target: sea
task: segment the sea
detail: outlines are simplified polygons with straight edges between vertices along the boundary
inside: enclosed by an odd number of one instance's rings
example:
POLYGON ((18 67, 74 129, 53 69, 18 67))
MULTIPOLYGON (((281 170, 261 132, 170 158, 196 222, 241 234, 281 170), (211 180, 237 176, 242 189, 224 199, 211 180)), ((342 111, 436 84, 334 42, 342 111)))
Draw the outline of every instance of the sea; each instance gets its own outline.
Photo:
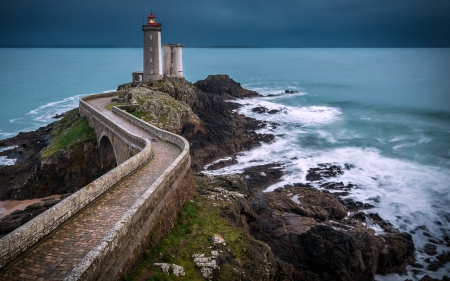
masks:
MULTIPOLYGON (((183 70, 186 79, 191 82, 204 79, 211 74, 227 74, 244 87, 256 91, 265 97, 240 100, 242 106, 238 112, 257 119, 278 123, 279 127, 262 129, 260 133, 270 133, 276 135, 275 141, 237 155, 238 163, 213 172, 219 174, 240 172, 247 167, 271 163, 281 164, 285 173, 281 182, 269 187, 267 191, 292 183, 305 183, 307 170, 323 163, 354 167, 332 180, 357 185, 347 197, 376 206, 367 212, 377 213, 402 231, 411 233, 415 244, 417 262, 425 267, 416 271, 410 266, 406 275, 391 274, 385 276, 377 275, 375 280, 419 280, 425 273, 438 279, 450 274, 450 263, 437 271, 426 270, 425 258, 436 259, 421 251, 426 243, 436 244, 438 253, 450 250, 445 241, 450 235, 450 49, 429 49, 281 48, 183 48, 183 70), (251 110, 257 106, 280 110, 278 114, 256 113, 251 110), (287 90, 294 94, 282 94, 287 90)), ((56 120, 52 116, 78 106, 78 100, 85 95, 116 90, 117 85, 131 81, 131 72, 142 70, 142 48, 0 48, 0 139, 11 137, 23 131, 34 130, 56 120)), ((14 165, 15 160, 2 157, 0 165, 14 165)), ((378 234, 383 233, 379 226, 373 225, 378 234)))

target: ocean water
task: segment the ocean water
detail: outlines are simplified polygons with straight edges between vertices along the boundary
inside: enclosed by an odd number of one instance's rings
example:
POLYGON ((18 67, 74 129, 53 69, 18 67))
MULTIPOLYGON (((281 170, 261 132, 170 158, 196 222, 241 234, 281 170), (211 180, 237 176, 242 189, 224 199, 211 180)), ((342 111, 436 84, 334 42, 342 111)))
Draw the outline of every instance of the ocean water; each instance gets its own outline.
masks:
MULTIPOLYGON (((420 251, 429 238, 423 232, 428 232, 439 242, 443 242, 445 235, 450 235, 450 49, 196 49, 184 48, 183 53, 184 74, 189 81, 194 82, 211 74, 227 74, 247 88, 257 91, 265 96, 293 90, 296 94, 242 100, 239 112, 258 119, 271 121, 281 124, 275 129, 265 129, 261 131, 277 135, 275 141, 241 154, 237 159, 239 163, 214 172, 219 173, 239 172, 249 166, 276 162, 282 164, 286 174, 281 182, 267 189, 271 190, 289 183, 305 182, 306 171, 320 163, 351 164, 355 166, 335 180, 358 185, 348 197, 375 205, 371 212, 376 212, 402 230, 412 233, 416 248, 417 262, 427 266, 423 260, 430 257, 420 251), (282 111, 277 114, 259 114, 251 111, 257 105, 282 111)), ((131 72, 141 69, 142 49, 0 49, 0 140, 22 131, 35 129, 51 122, 54 115, 77 106, 79 98, 87 94, 111 90, 131 79, 131 72)), ((440 278, 445 274, 450 275, 450 263, 436 272, 424 270, 414 276, 410 267, 408 275, 377 276, 377 280, 389 280, 420 279, 425 273, 440 278)), ((450 250, 446 245, 437 244, 438 252, 450 250)))

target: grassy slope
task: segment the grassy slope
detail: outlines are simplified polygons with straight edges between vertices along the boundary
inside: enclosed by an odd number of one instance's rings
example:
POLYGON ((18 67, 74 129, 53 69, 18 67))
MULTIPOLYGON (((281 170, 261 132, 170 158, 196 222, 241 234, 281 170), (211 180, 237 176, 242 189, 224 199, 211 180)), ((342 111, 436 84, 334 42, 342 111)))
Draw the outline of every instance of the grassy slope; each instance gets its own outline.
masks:
MULTIPOLYGON (((136 268, 129 273, 125 275, 123 279, 128 281, 185 280, 204 280, 199 269, 193 261, 192 255, 204 253, 207 256, 211 256, 210 252, 215 249, 212 239, 214 234, 219 234, 226 240, 226 245, 222 251, 231 251, 239 262, 246 263, 250 262, 245 247, 250 244, 243 230, 234 226, 226 219, 220 215, 218 204, 224 204, 224 201, 216 202, 201 195, 192 200, 187 202, 181 211, 178 217, 174 227, 170 233, 164 237, 160 243, 145 252, 144 261, 139 264, 136 268), (176 277, 174 274, 168 275, 163 274, 160 269, 151 265, 158 262, 173 263, 184 267, 186 275, 182 277, 176 277)), ((230 265, 226 262, 221 268, 217 280, 234 280, 235 278, 230 265)))
POLYGON ((50 133, 52 137, 50 144, 42 151, 41 158, 48 158, 52 156, 59 151, 63 149, 68 148, 79 142, 92 140, 96 140, 95 132, 89 126, 86 120, 80 117, 77 110, 71 110, 64 118, 57 122, 55 122, 53 127, 50 133))

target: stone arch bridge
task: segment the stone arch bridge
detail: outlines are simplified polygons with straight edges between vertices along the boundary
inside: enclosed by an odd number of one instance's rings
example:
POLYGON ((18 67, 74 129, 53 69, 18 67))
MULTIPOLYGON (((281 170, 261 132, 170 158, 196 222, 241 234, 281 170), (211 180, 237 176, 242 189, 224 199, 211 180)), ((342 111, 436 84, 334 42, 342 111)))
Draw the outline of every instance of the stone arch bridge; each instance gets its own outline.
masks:
POLYGON ((96 132, 101 160, 105 164, 116 161, 117 167, 65 199, 19 228, 0 239, 0 281, 21 280, 117 280, 141 258, 141 254, 149 243, 156 243, 172 228, 177 212, 188 198, 193 197, 194 189, 190 168, 189 144, 184 138, 154 127, 115 107, 111 111, 106 108, 112 97, 118 96, 119 92, 113 92, 88 96, 80 100, 79 112, 96 132))

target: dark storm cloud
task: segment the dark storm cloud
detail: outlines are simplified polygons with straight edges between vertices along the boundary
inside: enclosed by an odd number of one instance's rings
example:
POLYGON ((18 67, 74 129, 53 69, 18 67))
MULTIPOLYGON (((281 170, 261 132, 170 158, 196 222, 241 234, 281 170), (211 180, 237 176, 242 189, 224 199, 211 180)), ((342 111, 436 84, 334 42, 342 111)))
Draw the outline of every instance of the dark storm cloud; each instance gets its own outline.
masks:
POLYGON ((76 1, 34 0, 8 1, 2 0, 0 7, 0 45, 43 45, 140 46, 142 39, 141 25, 152 9, 158 21, 163 23, 163 43, 183 43, 187 46, 237 46, 252 45, 266 47, 450 47, 450 0, 280 0, 276 1, 260 0, 191 0, 187 1, 175 0, 154 1, 132 0, 80 0, 76 1))

